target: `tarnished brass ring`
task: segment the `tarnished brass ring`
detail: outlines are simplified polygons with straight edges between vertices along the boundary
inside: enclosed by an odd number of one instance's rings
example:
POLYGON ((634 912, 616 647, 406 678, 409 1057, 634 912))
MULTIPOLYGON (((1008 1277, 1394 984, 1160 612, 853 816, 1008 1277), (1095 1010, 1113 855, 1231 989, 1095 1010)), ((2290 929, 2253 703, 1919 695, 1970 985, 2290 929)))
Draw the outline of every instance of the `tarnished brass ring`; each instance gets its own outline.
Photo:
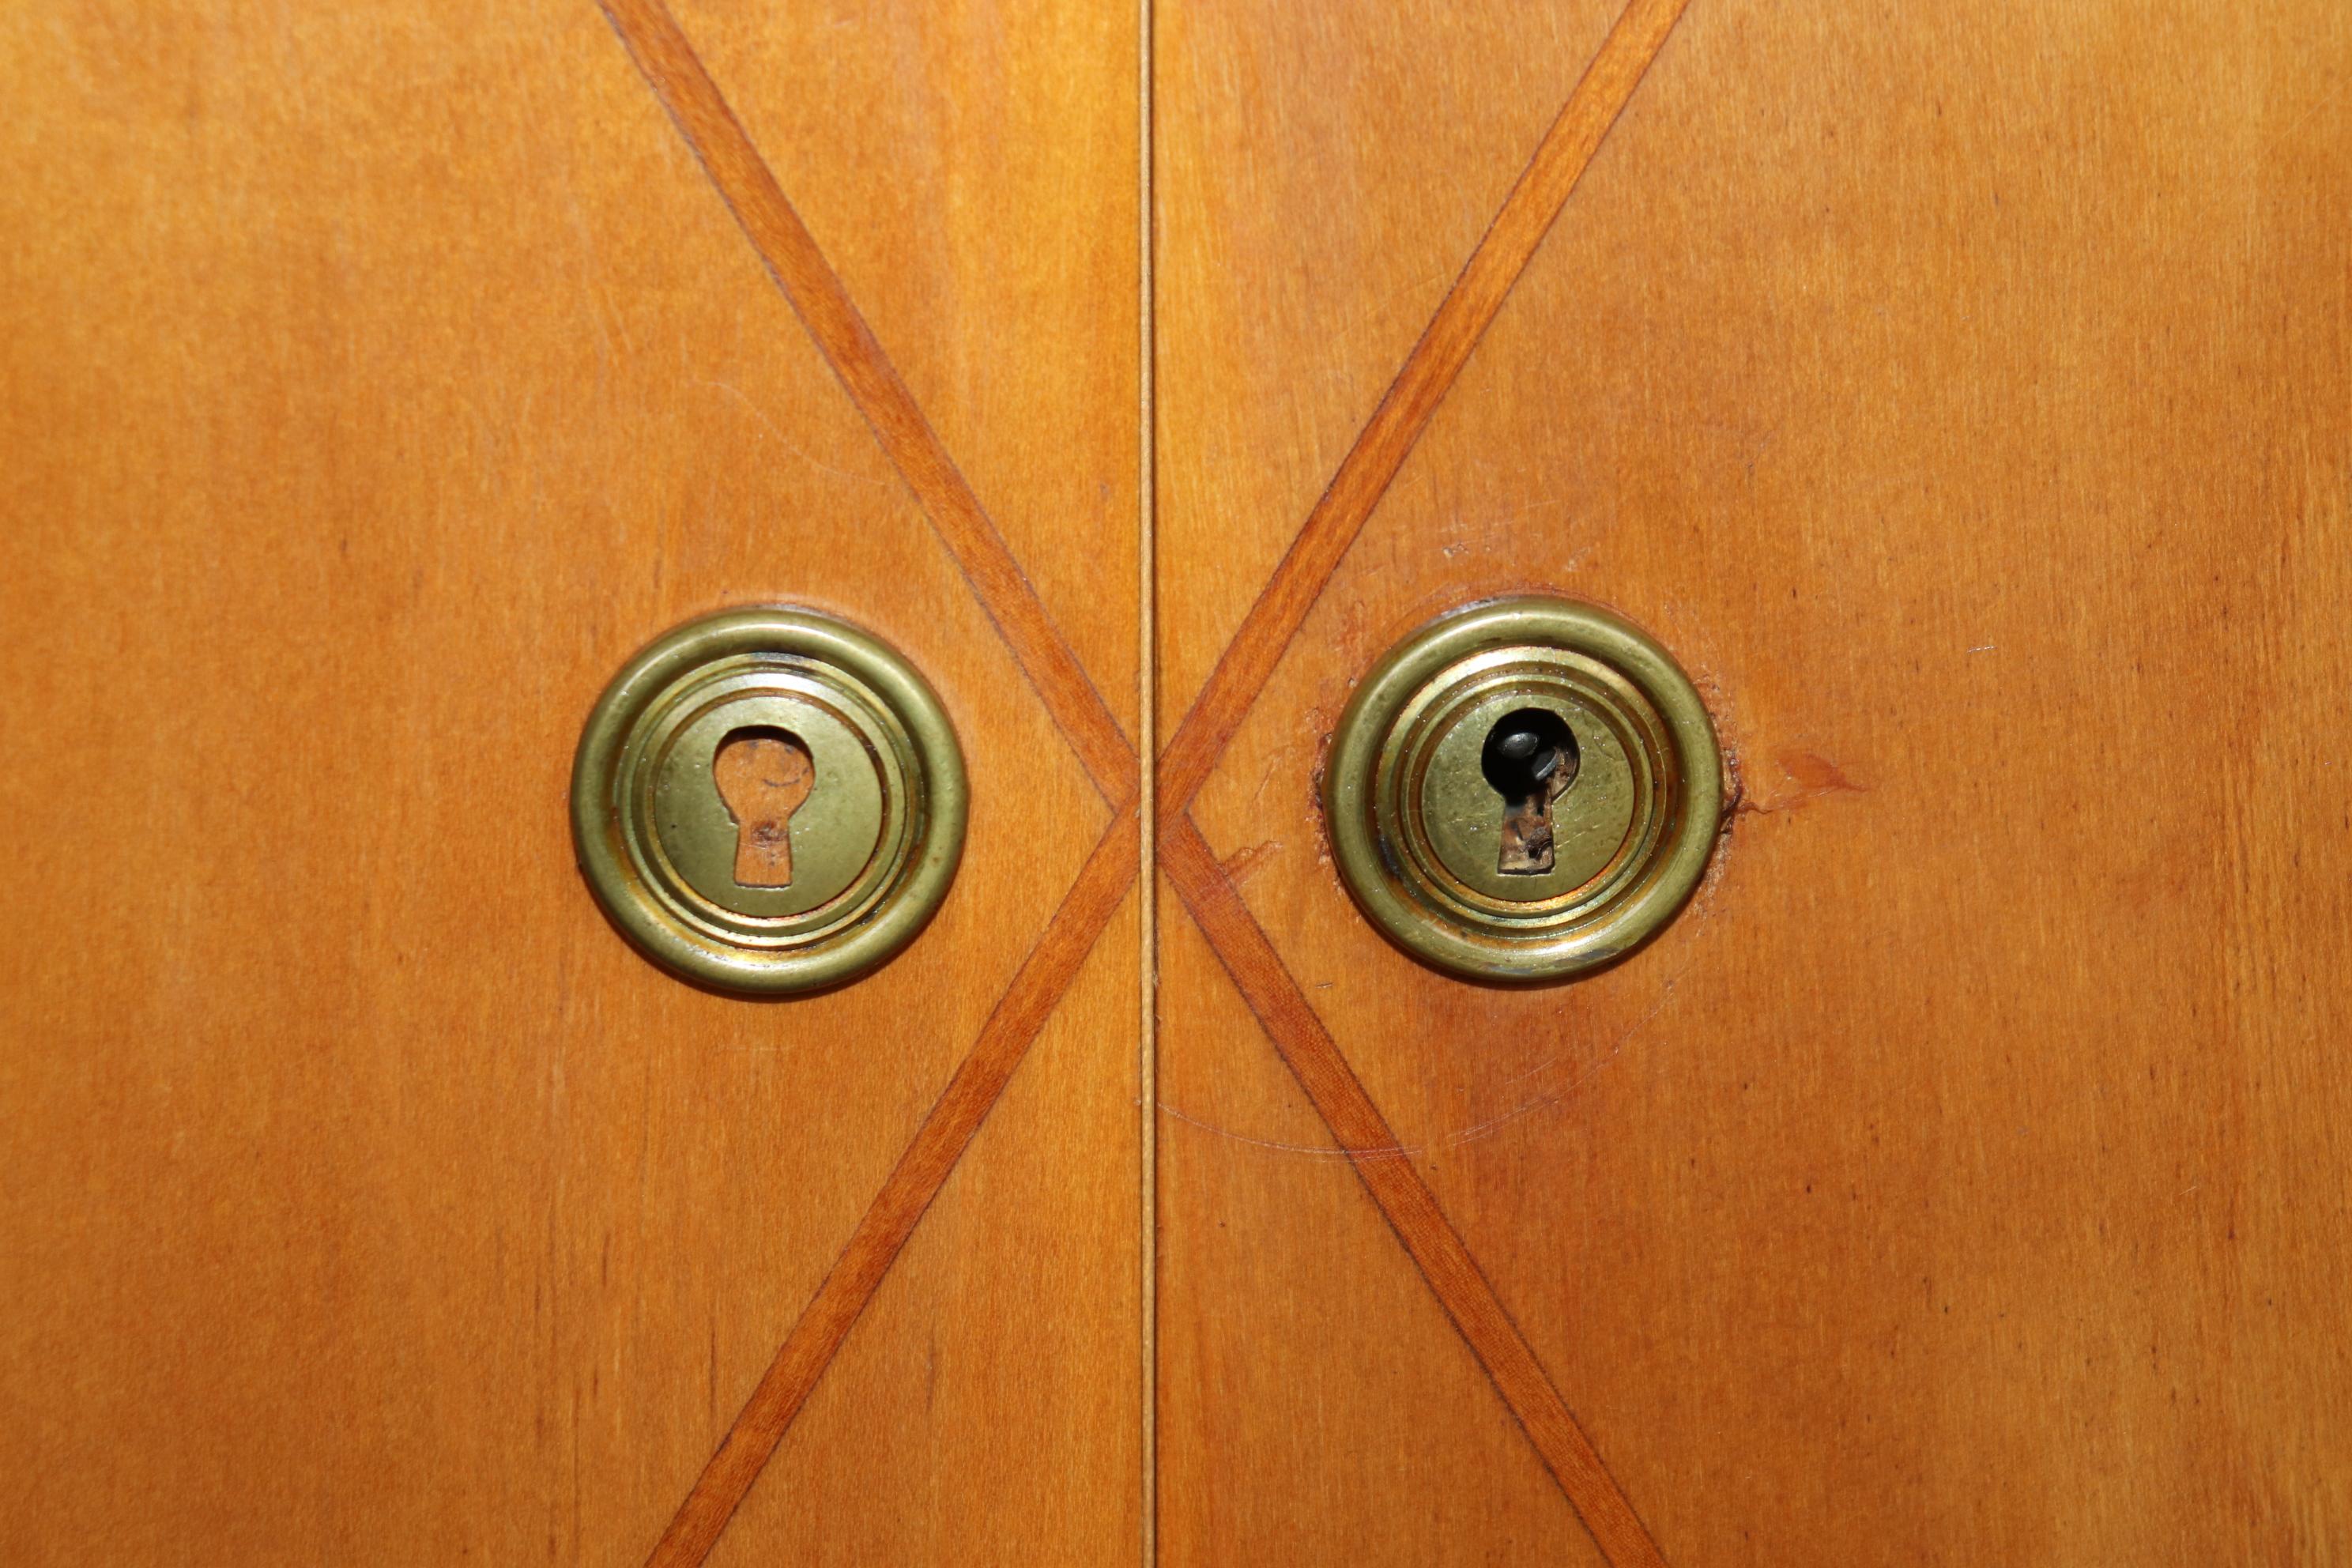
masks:
POLYGON ((952 726, 934 690, 897 651, 847 621, 800 608, 764 606, 722 611, 673 628, 635 655, 610 683, 588 717, 574 759, 571 811, 576 855, 590 889, 614 922, 642 951, 681 976, 747 995, 803 992, 844 983, 882 963, 911 942, 940 905, 960 862, 969 801, 963 758, 952 726), (803 899, 790 889, 733 888, 723 872, 709 874, 715 832, 734 833, 709 771, 707 751, 731 712, 754 725, 779 712, 803 714, 849 762, 829 801, 821 787, 809 798, 830 806, 845 796, 856 818, 847 846, 820 820, 806 860, 831 849, 834 876, 803 899), (704 748, 680 763, 679 747, 704 748))
POLYGON ((1560 980, 1608 963, 1640 945, 1675 916, 1704 876, 1726 796, 1721 756, 1711 721, 1695 686, 1662 647, 1625 619, 1591 604, 1527 595, 1474 605, 1429 623, 1386 654, 1356 688, 1333 738, 1321 787, 1336 865, 1350 894, 1379 930, 1413 956, 1467 979, 1522 983, 1560 980), (1490 846, 1465 826, 1473 812, 1502 812, 1503 798, 1475 774, 1477 746, 1461 741, 1492 714, 1525 704, 1554 709, 1585 734, 1585 773, 1558 798, 1562 868, 1549 879, 1496 876, 1492 855, 1479 862, 1463 847, 1490 846))

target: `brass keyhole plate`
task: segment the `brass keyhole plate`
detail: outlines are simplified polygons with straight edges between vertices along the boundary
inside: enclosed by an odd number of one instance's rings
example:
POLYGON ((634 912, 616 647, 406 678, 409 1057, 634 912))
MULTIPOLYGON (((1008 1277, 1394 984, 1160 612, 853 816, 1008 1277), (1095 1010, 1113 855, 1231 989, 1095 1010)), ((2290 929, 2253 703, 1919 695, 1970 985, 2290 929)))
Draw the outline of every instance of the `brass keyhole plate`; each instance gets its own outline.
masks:
POLYGON ((910 942, 942 901, 960 859, 968 802, 961 751, 938 696, 904 658, 878 639, 844 621, 801 608, 766 607, 726 611, 675 628, 638 653, 613 680, 588 718, 575 759, 572 804, 575 849, 593 892, 622 931, 649 955, 688 978, 746 994, 798 992, 842 983, 882 963, 910 942), (744 832, 719 777, 719 754, 730 739, 747 734, 788 736, 805 756, 810 776, 788 815, 769 827, 790 833, 786 853, 770 858, 791 872, 741 880, 744 832))
POLYGON ((1574 600, 1526 596, 1475 605, 1424 626, 1383 657, 1354 692, 1333 740, 1322 788, 1336 863, 1352 896, 1379 929, 1414 956, 1468 979, 1527 982, 1563 979, 1614 960, 1655 933, 1686 900, 1706 869, 1724 800, 1721 756, 1711 722, 1696 689, 1665 650, 1622 616, 1574 600), (1540 872, 1505 868, 1505 797, 1487 775, 1483 752, 1498 722, 1531 711, 1555 719, 1574 740, 1576 774, 1549 803, 1552 864, 1540 872))

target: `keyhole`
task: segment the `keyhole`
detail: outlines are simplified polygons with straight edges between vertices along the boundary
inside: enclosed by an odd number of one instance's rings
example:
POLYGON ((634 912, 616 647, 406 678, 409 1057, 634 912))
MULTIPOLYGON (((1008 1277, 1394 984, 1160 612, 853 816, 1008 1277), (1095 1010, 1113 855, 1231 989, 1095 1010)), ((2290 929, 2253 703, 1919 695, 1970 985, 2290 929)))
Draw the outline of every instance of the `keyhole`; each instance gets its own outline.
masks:
POLYGON ((806 802, 815 784, 810 752, 799 738, 777 727, 759 726, 735 730, 726 736, 713 758, 713 774, 720 798, 739 829, 733 879, 745 888, 783 888, 791 885, 793 874, 789 824, 791 816, 806 802))
POLYGON ((1483 775, 1505 800, 1497 872, 1507 875, 1538 875, 1551 872, 1555 862, 1551 804, 1573 783, 1580 766, 1578 745, 1566 722, 1550 710, 1530 708, 1509 712, 1494 725, 1481 749, 1483 775))

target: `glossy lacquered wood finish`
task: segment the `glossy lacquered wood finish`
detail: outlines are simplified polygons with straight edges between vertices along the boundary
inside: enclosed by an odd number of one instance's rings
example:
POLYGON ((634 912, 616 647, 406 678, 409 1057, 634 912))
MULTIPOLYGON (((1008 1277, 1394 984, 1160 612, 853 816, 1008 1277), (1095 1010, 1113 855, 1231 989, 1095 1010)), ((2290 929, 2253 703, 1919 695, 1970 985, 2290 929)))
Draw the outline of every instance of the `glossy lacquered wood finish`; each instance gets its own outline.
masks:
POLYGON ((1515 216, 1573 83, 1643 6, 1406 5, 1338 29, 1316 8, 1207 1, 1161 11, 1158 106, 1160 717, 1172 732, 1162 830, 1160 1523, 1164 1562, 2323 1562, 2352 1533, 2352 1367, 2335 1328, 2352 1295, 2344 1141, 2352 833, 2341 795, 2352 452, 2352 134, 2341 90, 2352 27, 2337 6, 1790 7, 1693 0, 1408 453, 1383 445, 1515 216), (1645 626, 1698 676, 1734 752, 1739 806, 1694 908, 1631 961, 1562 989, 1481 989, 1417 966, 1359 919, 1328 863, 1314 779, 1350 684, 1395 640, 1453 604, 1528 589, 1590 596, 1645 626))
POLYGON ((0 1529, 10 1562, 642 1562, 665 1541, 730 1561, 1131 1561, 1140 1534, 1136 1018, 1136 39, 1133 17, 1075 5, 971 8, 348 6, 280 14, 198 5, 31 6, 0 23, 4 531, 0 531, 2 800, 20 849, 0 915, 1 1180, 0 1529), (569 752, 597 689, 636 646, 695 612, 769 600, 827 608, 888 637, 940 690, 975 777, 968 850, 947 907, 910 951, 857 986, 779 1005, 705 994, 657 971, 602 921, 573 869, 563 810, 569 752))

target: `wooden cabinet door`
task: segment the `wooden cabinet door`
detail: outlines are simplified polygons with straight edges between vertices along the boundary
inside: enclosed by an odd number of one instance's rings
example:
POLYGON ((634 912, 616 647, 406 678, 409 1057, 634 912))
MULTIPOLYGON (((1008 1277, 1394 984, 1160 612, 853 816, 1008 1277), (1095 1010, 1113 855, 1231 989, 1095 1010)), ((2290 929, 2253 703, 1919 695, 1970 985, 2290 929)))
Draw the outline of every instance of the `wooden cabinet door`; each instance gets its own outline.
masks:
POLYGON ((1129 1562, 1139 1535, 1138 973, 1138 84, 1135 16, 1087 5, 355 5, 284 8, 133 1, 16 6, 0 25, 0 258, 1 729, 16 877, 1 905, 0 1556, 14 1563, 765 1563, 1129 1562), (670 979, 607 926, 574 869, 565 802, 572 749, 598 689, 651 637, 700 611, 780 599, 844 614, 897 645, 941 692, 975 784, 960 879, 915 947, 861 984, 790 1003, 732 1001, 670 979))
POLYGON ((2352 828, 2344 752, 2352 604, 2352 11, 2336 4, 1779 5, 1737 0, 1328 6, 1169 0, 1155 29, 1160 784, 1159 1542, 1166 1563, 2337 1563, 2352 1546, 2352 828), (1649 629, 1696 676, 1732 756, 1738 803, 1697 899, 1647 950, 1572 985, 1502 991, 1446 979, 1391 949, 1352 908, 1327 853, 1316 770, 1350 688, 1384 649, 1444 609, 1528 588, 1597 599, 1649 629))
POLYGON ((2352 827, 2343 761, 2352 576, 2352 14, 2333 2, 1782 6, 1758 1, 635 1, 474 10, 436 1, 251 12, 203 0, 40 0, 1 19, 0 787, 17 851, 0 923, 0 1523, 10 1563, 2327 1563, 2352 1542, 2352 827), (1646 627, 1696 676, 1727 747, 1735 803, 1698 896, 1646 949, 1575 984, 1505 990, 1444 977, 1377 936, 1334 873, 1316 788, 1333 723, 1380 653, 1445 609, 1528 589, 1597 600, 1646 627), (973 782, 963 868, 937 921, 873 976, 790 1002, 729 999, 668 977, 598 916, 566 836, 571 750, 597 690, 636 647, 704 610, 779 601, 840 613, 887 638, 940 690, 973 782))

